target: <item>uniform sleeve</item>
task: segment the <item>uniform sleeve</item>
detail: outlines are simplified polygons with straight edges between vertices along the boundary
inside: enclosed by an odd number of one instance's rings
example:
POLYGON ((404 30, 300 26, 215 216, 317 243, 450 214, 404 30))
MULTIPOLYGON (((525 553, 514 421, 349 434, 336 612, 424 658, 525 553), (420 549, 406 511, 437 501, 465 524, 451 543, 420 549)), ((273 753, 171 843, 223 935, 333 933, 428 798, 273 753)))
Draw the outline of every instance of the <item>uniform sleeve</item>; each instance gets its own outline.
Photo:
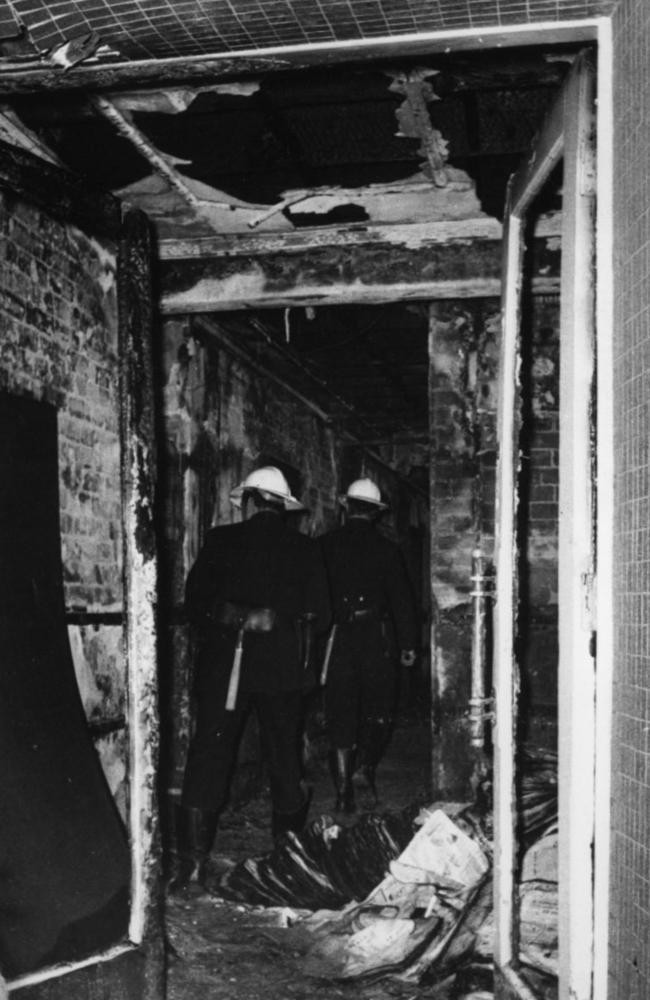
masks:
POLYGON ((185 589, 185 611, 188 621, 195 625, 205 625, 209 620, 214 604, 217 587, 216 572, 217 565, 215 540, 213 534, 208 536, 196 560, 187 577, 185 589))
POLYGON ((387 596, 395 626, 399 648, 404 650, 409 649, 417 649, 419 644, 413 590, 403 554, 397 546, 391 546, 389 564, 386 582, 387 596))

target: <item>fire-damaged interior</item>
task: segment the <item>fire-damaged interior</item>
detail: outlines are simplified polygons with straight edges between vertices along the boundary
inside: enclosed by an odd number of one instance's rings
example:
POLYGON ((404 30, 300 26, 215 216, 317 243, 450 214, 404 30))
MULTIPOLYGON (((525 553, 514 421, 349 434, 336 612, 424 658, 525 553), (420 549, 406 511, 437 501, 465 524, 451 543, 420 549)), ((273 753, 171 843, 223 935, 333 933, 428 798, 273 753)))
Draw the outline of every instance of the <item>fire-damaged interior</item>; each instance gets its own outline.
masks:
MULTIPOLYGON (((195 893, 167 903, 168 996, 238 997, 308 995, 353 978, 361 998, 394 996, 399 982, 413 996, 470 997, 472 988, 492 989, 493 610, 504 229, 508 186, 578 62, 597 60, 591 41, 565 36, 497 48, 419 46, 325 56, 318 28, 322 7, 338 6, 329 28, 344 33, 348 12, 362 33, 369 4, 272 4, 220 3, 226 54, 208 66, 215 44, 205 4, 148 5, 69 2, 60 13, 0 0, 1 206, 5 264, 0 290, 6 333, 0 364, 0 405, 6 422, 25 434, 4 439, 0 543, 10 570, 3 586, 7 735, 2 794, 8 797, 0 861, 19 902, 0 903, 0 976, 38 996, 38 975, 57 983, 56 963, 88 964, 103 954, 92 997, 112 988, 111 963, 120 962, 115 996, 163 996, 163 935, 157 903, 174 860, 175 818, 195 713, 192 680, 198 639, 184 612, 184 584, 209 527, 237 521, 229 494, 254 468, 276 465, 306 508, 295 527, 316 538, 342 520, 341 495, 353 479, 371 477, 388 505, 380 529, 399 544, 408 564, 420 636, 415 667, 403 673, 392 742, 379 772, 381 798, 338 827, 331 817, 333 795, 321 690, 307 692, 302 749, 314 823, 303 834, 273 845, 267 815, 268 778, 255 719, 244 729, 228 807, 213 851, 209 895, 195 893), (462 848, 440 896, 399 898, 396 886, 427 836, 462 848), (351 938, 379 915, 396 934, 345 965, 327 941, 351 938), (293 46, 298 24, 312 57, 241 56, 258 37, 293 46), (302 911, 332 910, 326 923, 293 927, 302 911), (358 926, 347 907, 365 902, 358 926), (19 927, 26 891, 32 907, 19 927), (445 980, 448 993, 425 992, 445 980), (408 915, 411 940, 399 937, 408 915)), ((548 998, 557 995, 557 811, 560 350, 563 178, 561 162, 539 191, 528 217, 521 305, 521 362, 517 392, 517 775, 519 931, 529 987, 548 998)), ((400 11, 378 2, 392 35, 400 11)), ((399 5, 418 31, 417 4, 399 5)))

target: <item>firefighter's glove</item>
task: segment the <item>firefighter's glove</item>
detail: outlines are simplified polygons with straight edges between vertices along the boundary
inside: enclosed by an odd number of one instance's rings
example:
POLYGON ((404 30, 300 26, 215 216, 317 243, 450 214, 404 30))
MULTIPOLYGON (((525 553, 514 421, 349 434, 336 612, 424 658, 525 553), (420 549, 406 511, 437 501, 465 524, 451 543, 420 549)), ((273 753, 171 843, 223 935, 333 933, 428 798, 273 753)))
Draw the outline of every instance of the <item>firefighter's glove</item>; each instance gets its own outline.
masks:
POLYGON ((416 654, 415 650, 411 649, 402 649, 400 655, 400 662, 403 667, 409 668, 413 666, 415 662, 416 658, 416 654))

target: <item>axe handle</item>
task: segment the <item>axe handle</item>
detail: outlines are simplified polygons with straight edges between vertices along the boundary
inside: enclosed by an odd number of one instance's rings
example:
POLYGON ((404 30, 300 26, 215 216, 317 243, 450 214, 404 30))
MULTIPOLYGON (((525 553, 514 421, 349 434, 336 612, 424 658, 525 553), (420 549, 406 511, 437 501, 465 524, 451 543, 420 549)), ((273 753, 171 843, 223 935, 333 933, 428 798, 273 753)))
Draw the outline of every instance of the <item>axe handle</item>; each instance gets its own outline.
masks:
POLYGON ((238 632, 237 639, 230 676, 228 689, 225 707, 227 711, 233 711, 236 704, 240 680, 241 665, 243 650, 244 629, 240 628, 238 632))
POLYGON ((329 666, 330 661, 337 629, 337 624, 334 624, 331 629, 328 638, 325 651, 320 680, 323 687, 326 684, 329 666))

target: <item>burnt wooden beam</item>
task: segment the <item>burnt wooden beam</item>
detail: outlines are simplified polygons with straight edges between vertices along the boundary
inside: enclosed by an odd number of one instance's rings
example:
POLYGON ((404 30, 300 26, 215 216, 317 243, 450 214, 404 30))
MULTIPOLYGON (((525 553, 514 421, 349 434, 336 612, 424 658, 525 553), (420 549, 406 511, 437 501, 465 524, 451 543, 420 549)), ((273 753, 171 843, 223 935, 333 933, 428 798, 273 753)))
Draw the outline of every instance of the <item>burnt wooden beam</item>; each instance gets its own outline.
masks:
POLYGON ((132 864, 130 941, 152 947, 161 940, 159 897, 160 853, 156 792, 159 744, 156 607, 157 603, 157 551, 155 522, 156 450, 153 360, 153 301, 151 275, 152 246, 150 225, 144 213, 131 209, 124 217, 118 255, 119 377, 121 477, 125 624, 124 630, 128 688, 129 784, 129 820, 132 864))
POLYGON ((0 188, 46 212, 63 223, 72 224, 92 236, 109 238, 115 240, 119 239, 121 223, 121 205, 118 199, 109 193, 93 189, 86 178, 59 167, 43 159, 0 140, 0 188))
MULTIPOLYGON (((21 94, 79 90, 100 91, 150 85, 158 87, 176 83, 211 82, 215 80, 352 62, 372 61, 384 57, 429 56, 450 51, 484 51, 530 44, 538 32, 538 26, 531 24, 518 30, 500 31, 497 25, 484 27, 479 35, 448 32, 429 32, 404 40, 394 37, 352 44, 348 41, 271 49, 260 49, 239 53, 228 53, 200 56, 126 61, 74 67, 65 71, 42 62, 27 64, 8 61, 0 62, 0 94, 9 97, 21 94)), ((597 21, 593 19, 581 23, 557 24, 544 31, 544 43, 549 46, 568 42, 591 41, 597 38, 597 21)))
MULTIPOLYGON (((402 299, 453 299, 499 297, 501 289, 501 227, 496 220, 486 218, 455 223, 373 227, 344 230, 307 230, 286 234, 246 235, 178 243, 163 242, 160 247, 159 284, 161 312, 168 314, 185 314, 238 309, 352 302, 387 302, 402 299)), ((551 234, 532 241, 533 291, 551 294, 559 289, 559 241, 551 234)))
MULTIPOLYGON (((443 243, 455 239, 491 238, 501 240, 502 226, 495 218, 483 218, 433 223, 398 225, 354 225, 337 228, 328 227, 279 232, 255 232, 204 237, 193 239, 169 239, 159 241, 159 255, 162 260, 197 258, 260 256, 269 253, 303 253, 305 249, 321 247, 345 247, 392 243, 402 243, 405 239, 417 246, 426 242, 443 243)), ((553 231, 559 234, 559 225, 553 231)))

